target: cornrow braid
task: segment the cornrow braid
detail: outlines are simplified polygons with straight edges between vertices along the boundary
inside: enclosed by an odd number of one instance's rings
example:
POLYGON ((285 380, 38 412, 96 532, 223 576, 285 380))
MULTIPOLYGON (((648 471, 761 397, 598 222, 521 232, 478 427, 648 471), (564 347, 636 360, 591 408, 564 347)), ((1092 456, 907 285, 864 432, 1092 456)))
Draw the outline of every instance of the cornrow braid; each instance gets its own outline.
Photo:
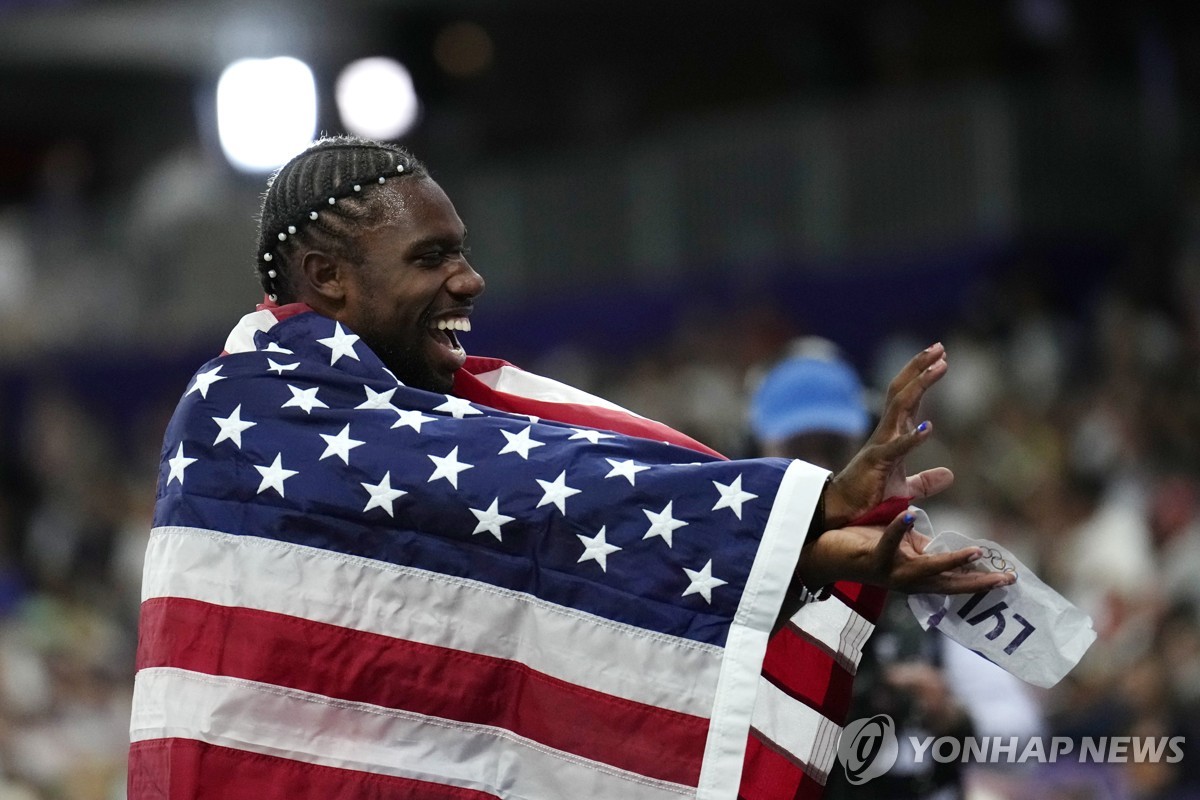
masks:
POLYGON ((281 303, 293 302, 296 298, 292 279, 295 257, 316 248, 354 261, 362 257, 357 250, 357 233, 379 222, 392 206, 380 188, 387 180, 403 177, 428 178, 426 167, 405 149, 395 145, 346 136, 322 138, 284 165, 271 176, 263 196, 259 221, 256 269, 263 290, 271 299, 281 303))

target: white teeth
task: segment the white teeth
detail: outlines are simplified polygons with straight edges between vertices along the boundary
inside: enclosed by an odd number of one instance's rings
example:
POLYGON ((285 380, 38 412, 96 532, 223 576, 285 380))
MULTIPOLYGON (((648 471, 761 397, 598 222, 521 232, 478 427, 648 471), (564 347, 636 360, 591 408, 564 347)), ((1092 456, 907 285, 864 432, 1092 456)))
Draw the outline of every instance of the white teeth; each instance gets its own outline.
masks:
POLYGON ((463 317, 462 318, 440 319, 435 323, 438 330, 447 330, 447 329, 464 332, 470 332, 471 328, 470 319, 463 317))

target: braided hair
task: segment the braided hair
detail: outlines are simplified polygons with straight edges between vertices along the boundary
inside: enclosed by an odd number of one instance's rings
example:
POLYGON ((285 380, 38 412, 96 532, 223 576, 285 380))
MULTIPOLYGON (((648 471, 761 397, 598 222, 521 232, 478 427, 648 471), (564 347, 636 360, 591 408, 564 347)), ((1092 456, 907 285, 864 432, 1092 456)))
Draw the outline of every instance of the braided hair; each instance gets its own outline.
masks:
POLYGON ((281 167, 269 180, 263 197, 259 219, 256 271, 265 294, 281 304, 296 301, 293 279, 296 257, 316 248, 353 261, 361 260, 356 234, 380 223, 394 206, 394 195, 381 190, 388 179, 429 177, 425 165, 404 149, 395 145, 346 136, 321 138, 281 167))

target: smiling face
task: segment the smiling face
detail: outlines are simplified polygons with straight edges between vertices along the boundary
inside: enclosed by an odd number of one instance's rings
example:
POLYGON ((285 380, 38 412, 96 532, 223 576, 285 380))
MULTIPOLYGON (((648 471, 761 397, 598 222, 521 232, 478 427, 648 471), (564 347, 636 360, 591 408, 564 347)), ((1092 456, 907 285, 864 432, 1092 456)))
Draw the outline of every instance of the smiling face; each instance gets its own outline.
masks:
POLYGON ((357 235, 354 249, 362 257, 355 263, 333 257, 327 270, 313 269, 318 296, 309 303, 317 310, 335 318, 358 335, 405 385, 437 392, 449 392, 456 372, 467 358, 457 338, 457 332, 470 330, 469 318, 475 298, 483 291, 484 281, 466 260, 465 227, 447 196, 432 179, 423 178, 394 180, 380 190, 388 207, 383 223, 357 235))

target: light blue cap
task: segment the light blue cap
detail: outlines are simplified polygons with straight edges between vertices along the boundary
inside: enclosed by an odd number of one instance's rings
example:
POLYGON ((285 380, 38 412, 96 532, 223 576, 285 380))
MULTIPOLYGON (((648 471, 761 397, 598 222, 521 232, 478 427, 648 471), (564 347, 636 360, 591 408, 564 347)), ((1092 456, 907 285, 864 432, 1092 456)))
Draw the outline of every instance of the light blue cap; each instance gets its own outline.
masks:
POLYGON ((759 441, 778 441, 803 433, 833 433, 855 438, 864 438, 871 423, 866 405, 864 389, 854 369, 842 360, 801 356, 787 358, 769 371, 750 399, 750 424, 752 432, 759 441))

